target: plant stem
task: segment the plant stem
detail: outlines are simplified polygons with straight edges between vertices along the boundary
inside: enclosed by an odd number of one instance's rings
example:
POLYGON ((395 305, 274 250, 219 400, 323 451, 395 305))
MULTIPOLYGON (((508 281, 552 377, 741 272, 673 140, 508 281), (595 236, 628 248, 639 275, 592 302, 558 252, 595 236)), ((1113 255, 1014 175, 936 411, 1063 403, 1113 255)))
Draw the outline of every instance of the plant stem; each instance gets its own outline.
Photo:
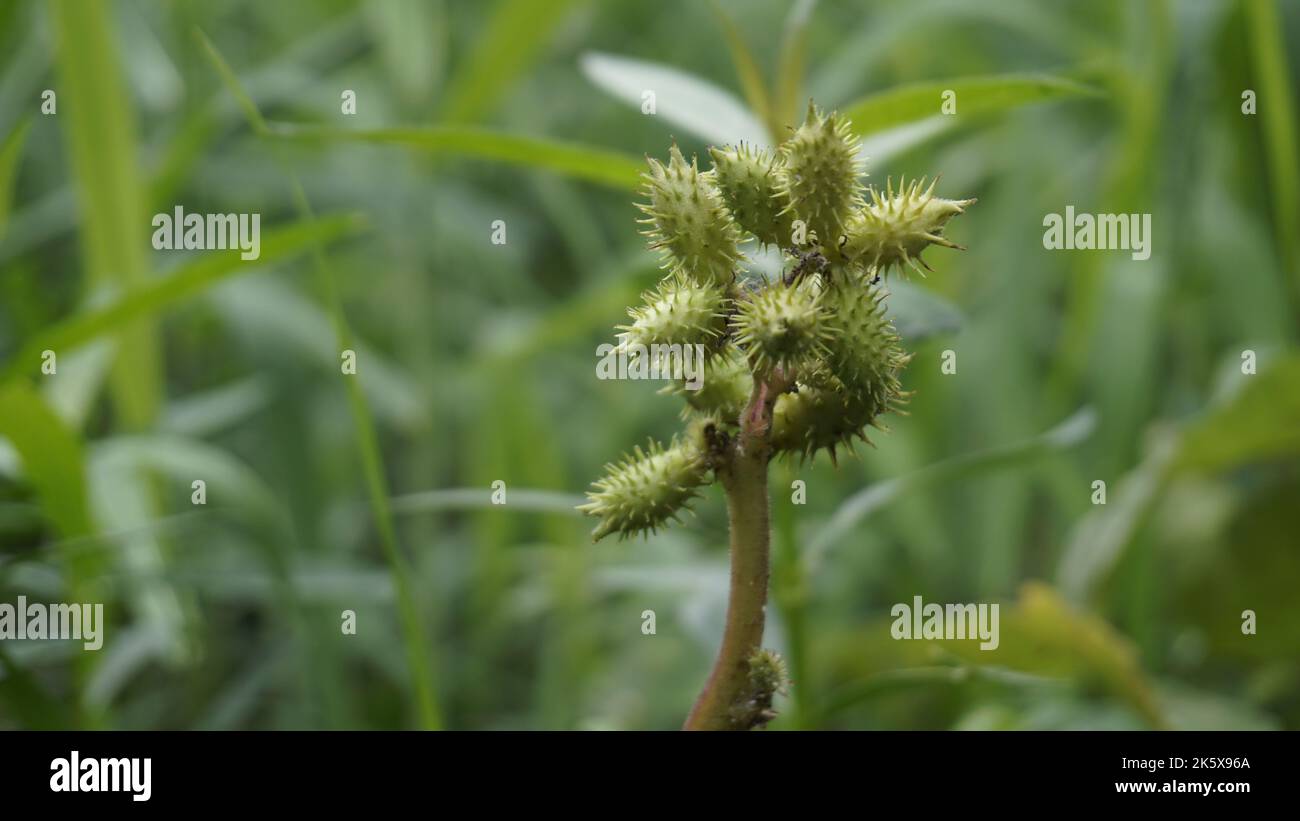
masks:
POLYGON ((723 640, 713 669, 684 726, 688 730, 728 730, 749 728, 736 718, 751 689, 749 678, 749 660, 761 647, 765 622, 765 606, 768 589, 770 532, 767 469, 770 453, 768 442, 772 406, 778 393, 760 381, 742 418, 742 431, 717 471, 728 500, 730 540, 730 589, 723 640))

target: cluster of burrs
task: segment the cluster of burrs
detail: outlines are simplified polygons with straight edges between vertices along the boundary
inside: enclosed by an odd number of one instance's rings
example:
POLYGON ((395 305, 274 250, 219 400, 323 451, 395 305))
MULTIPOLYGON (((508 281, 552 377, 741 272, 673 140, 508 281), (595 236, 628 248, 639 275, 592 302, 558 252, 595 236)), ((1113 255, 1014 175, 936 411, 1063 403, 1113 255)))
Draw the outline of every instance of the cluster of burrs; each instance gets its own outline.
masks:
POLYGON ((620 327, 620 346, 641 352, 655 345, 703 345, 706 355, 701 388, 687 391, 681 382, 667 389, 685 397, 686 432, 665 446, 654 442, 608 466, 581 509, 600 520, 593 538, 651 532, 679 514, 715 473, 717 442, 737 434, 757 385, 777 393, 767 436, 771 452, 808 458, 823 450, 834 456, 905 400, 898 377, 909 358, 885 310, 886 291, 879 283, 891 270, 924 266, 920 255, 930 244, 959 248, 943 236, 946 223, 974 201, 941 199, 920 180, 880 190, 864 188, 859 146, 848 121, 836 112, 826 116, 811 105, 806 120, 772 153, 744 146, 710 150, 714 168, 702 172, 673 145, 666 165, 650 158, 641 207, 651 247, 662 251, 666 276, 630 313, 631 324, 620 327), (742 274, 741 243, 748 239, 783 250, 788 265, 780 279, 758 285, 742 274))

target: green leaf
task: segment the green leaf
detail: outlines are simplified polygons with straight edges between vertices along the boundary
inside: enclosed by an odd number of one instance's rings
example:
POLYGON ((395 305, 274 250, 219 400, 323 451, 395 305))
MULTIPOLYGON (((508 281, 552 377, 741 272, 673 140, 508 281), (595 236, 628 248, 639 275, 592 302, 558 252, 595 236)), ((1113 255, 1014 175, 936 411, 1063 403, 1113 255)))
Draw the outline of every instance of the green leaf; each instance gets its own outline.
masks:
POLYGON ((110 440, 92 449, 88 467, 89 497, 96 519, 104 529, 103 538, 111 547, 114 560, 123 572, 123 583, 132 615, 159 640, 154 646, 174 663, 193 659, 193 635, 187 628, 187 607, 179 592, 166 577, 168 563, 164 539, 152 526, 157 520, 157 506, 151 473, 110 440))
POLYGON ((1268 187, 1272 194, 1275 229, 1292 276, 1296 307, 1300 309, 1300 242, 1297 238, 1296 227, 1300 222, 1300 151, 1297 147, 1296 115, 1286 52, 1285 27, 1278 16, 1278 4, 1272 0, 1247 0, 1243 5, 1250 32, 1251 55, 1258 84, 1259 114, 1264 132, 1266 154, 1270 171, 1268 187))
MULTIPOLYGON (((323 373, 338 374, 341 348, 337 347, 331 317, 317 305, 286 284, 276 280, 250 278, 229 282, 215 289, 208 295, 226 323, 251 350, 272 351, 293 363, 292 367, 311 366, 323 373)), ((428 405, 412 377, 383 353, 360 339, 354 339, 351 344, 343 347, 352 349, 363 364, 356 376, 362 390, 383 422, 405 429, 416 428, 427 420, 428 405)))
POLYGON ((778 141, 780 124, 770 119, 772 112, 771 103, 761 68, 732 17, 725 11, 717 0, 711 0, 710 7, 720 26, 747 103, 760 119, 767 124, 769 135, 773 141, 778 141))
MULTIPOLYGON (((443 724, 434 686, 434 678, 420 610, 416 602, 410 569, 398 543, 387 490, 387 478, 371 409, 356 379, 343 379, 375 526, 392 579, 409 667, 412 689, 417 701, 421 725, 425 729, 437 729, 443 724)), ((318 235, 312 243, 312 259, 318 284, 326 294, 337 350, 354 349, 353 335, 344 310, 333 272, 318 235)), ((260 114, 240 85, 238 79, 214 46, 200 35, 210 58, 232 91, 247 102, 248 115, 255 128, 265 131, 260 114)), ((297 176, 289 173, 293 199, 301 220, 314 234, 325 223, 317 218, 297 176)))
POLYGON ((489 350, 496 367, 517 367, 520 362, 587 335, 603 332, 608 326, 610 316, 617 316, 625 312, 628 305, 635 303, 648 287, 662 275, 653 257, 640 251, 614 264, 606 275, 594 278, 592 283, 557 307, 518 337, 489 350))
POLYGON ((436 154, 448 154, 479 158, 552 171, 622 190, 635 190, 639 184, 644 162, 627 154, 599 147, 471 127, 449 126, 417 127, 398 127, 370 130, 357 130, 277 124, 270 129, 270 136, 287 140, 329 142, 341 141, 405 146, 436 154))
POLYGON ((85 423, 93 409, 114 357, 115 349, 114 341, 109 338, 101 338, 93 343, 59 356, 57 378, 41 380, 40 388, 45 401, 73 430, 83 430, 85 423))
POLYGON ((124 571, 122 584, 127 594, 127 604, 137 616, 138 631, 118 637, 129 643, 109 653, 88 695, 106 704, 122 665, 133 667, 153 658, 183 660, 193 651, 186 627, 192 618, 185 593, 168 577, 175 564, 157 524, 152 497, 154 477, 165 477, 169 485, 189 490, 194 479, 204 480, 207 506, 196 510, 238 511, 243 522, 259 526, 267 535, 266 560, 273 573, 282 564, 276 552, 287 534, 274 494, 250 467, 217 447, 183 436, 149 434, 113 437, 96 444, 90 454, 90 496, 106 538, 114 541, 115 554, 124 571))
POLYGON ((1019 465, 1047 454, 1074 446, 1090 435, 1096 423, 1095 415, 1088 407, 1080 410, 1050 430, 1024 441, 966 454, 930 465, 908 474, 872 484, 844 501, 807 547, 809 568, 815 568, 832 546, 868 517, 907 492, 995 469, 1019 465))
POLYGON ((263 521, 273 521, 278 514, 275 494, 248 465, 228 453, 201 440, 174 434, 143 434, 112 437, 95 443, 92 453, 93 470, 108 470, 169 477, 177 486, 188 488, 194 479, 204 479, 209 503, 218 507, 239 508, 258 517, 263 521))
POLYGON ((817 0, 795 0, 785 21, 782 41, 778 60, 777 79, 774 107, 778 130, 783 126, 797 126, 803 111, 803 106, 801 98, 806 64, 807 30, 817 0))
POLYGON ((513 81, 528 68, 552 31, 565 19, 565 13, 575 0, 503 0, 497 4, 483 34, 478 38, 466 65, 457 71, 449 85, 443 109, 444 119, 453 123, 469 122, 477 119, 494 105, 513 81))
POLYGON ((36 492, 49 519, 63 538, 74 538, 90 535, 93 531, 87 499, 87 488, 81 442, 26 381, 14 381, 0 386, 0 435, 7 437, 21 457, 26 477, 36 492))
POLYGON ((883 74, 917 42, 927 37, 936 20, 942 19, 954 43, 961 42, 972 31, 990 26, 1005 30, 997 34, 1065 57, 1081 59, 1105 54, 1115 46, 1105 38, 1105 30, 1077 25, 1069 16, 1057 13, 1036 0, 999 0, 995 3, 972 3, 967 0, 912 0, 889 9, 888 13, 865 16, 856 31, 841 32, 837 37, 836 48, 829 54, 821 55, 810 83, 810 95, 827 107, 849 98, 861 86, 863 79, 883 74))
MULTIPOLYGON (((399 515, 408 515, 452 510, 491 509, 498 507, 492 503, 493 491, 488 488, 455 488, 414 493, 396 497, 392 500, 393 513, 399 515)), ((551 491, 509 488, 507 492, 507 504, 500 509, 510 512, 533 512, 556 513, 581 517, 582 513, 574 509, 586 501, 585 497, 551 491)))
POLYGON ((315 224, 297 223, 267 233, 261 242, 261 255, 254 266, 241 259, 239 249, 207 252, 182 266, 170 276, 135 289, 109 305, 77 315, 48 329, 29 340, 0 372, 0 383, 18 374, 34 370, 39 366, 41 352, 48 349, 63 354, 105 333, 114 331, 135 319, 154 315, 180 300, 200 292, 219 280, 238 273, 243 273, 301 252, 317 241, 329 241, 355 230, 359 224, 354 216, 341 215, 322 219, 315 224))
POLYGON ((888 312, 902 338, 913 345, 936 335, 955 333, 961 328, 964 318, 960 310, 932 292, 908 282, 900 280, 889 284, 890 295, 886 302, 888 312))
POLYGON ((1150 728, 1167 728, 1168 718, 1139 662, 1139 655, 1130 640, 1097 615, 1072 605, 1050 586, 1036 580, 1021 584, 1018 601, 1000 604, 997 648, 982 649, 980 637, 913 642, 891 639, 891 619, 878 619, 825 642, 819 654, 835 678, 859 682, 841 686, 818 719, 824 723, 835 712, 878 694, 891 683, 939 683, 948 686, 971 679, 990 680, 1015 687, 1081 684, 1085 692, 1104 694, 1127 707, 1150 728), (929 673, 916 670, 921 665, 933 665, 936 661, 953 667, 928 667, 929 673))
POLYGON ((1097 89, 1065 78, 1046 75, 1008 74, 970 77, 905 85, 865 97, 840 109, 852 122, 855 133, 863 136, 862 152, 872 159, 879 160, 915 146, 943 132, 988 116, 1035 103, 1065 98, 1101 95, 1097 89), (956 113, 946 115, 940 112, 944 93, 950 90, 955 93, 956 113))
POLYGON ((1013 670, 1046 676, 1060 676, 1096 686, 1125 703, 1153 729, 1165 729, 1169 724, 1142 669, 1136 646, 1101 617, 1075 607, 1048 584, 1029 580, 1022 585, 1018 602, 1001 616, 999 645, 996 649, 982 650, 978 641, 945 641, 942 646, 969 664, 990 664, 1013 670))
MULTIPOLYGON (((80 239, 90 288, 110 284, 126 291, 148 280, 150 262, 146 242, 146 194, 137 159, 136 127, 131 98, 122 80, 119 57, 110 23, 111 5, 55 0, 49 6, 58 44, 61 109, 58 119, 65 129, 79 203, 80 239)), ((112 398, 124 425, 138 429, 151 423, 161 401, 162 356, 152 324, 143 320, 119 328, 118 358, 111 374, 112 398)))
POLYGON ((1170 481, 1179 471, 1223 471, 1263 459, 1294 459, 1300 452, 1300 357, 1292 356, 1245 380, 1238 393, 1179 432, 1166 427, 1154 430, 1142 461, 1116 484, 1106 505, 1094 507, 1074 528, 1060 562, 1059 581, 1061 589, 1074 601, 1084 601, 1099 582, 1112 571, 1170 481))
POLYGON ((74 724, 67 707, 44 690, 38 681, 19 665, 0 646, 0 703, 9 706, 9 714, 17 718, 20 726, 27 729, 46 730, 67 729, 74 724))
POLYGON ((555 171, 622 190, 634 190, 639 186, 643 165, 640 160, 612 150, 467 126, 399 127, 368 130, 354 130, 281 123, 268 126, 236 75, 210 41, 196 29, 196 34, 222 79, 241 105, 250 124, 257 134, 286 140, 326 142, 343 141, 407 146, 430 152, 483 158, 555 171))
MULTIPOLYGON (((399 544, 391 508, 386 471, 372 411, 357 379, 343 379, 344 387, 350 411, 364 479, 379 540, 391 573, 411 676, 412 691, 417 701, 422 728, 430 730, 441 729, 442 716, 435 690, 433 671, 420 608, 416 602, 411 570, 399 544)), ((354 336, 344 310, 333 271, 320 243, 313 243, 312 258, 318 283, 326 294, 338 350, 354 349, 354 336)), ((317 224, 313 210, 297 175, 291 175, 294 202, 301 219, 310 226, 317 224)))
POLYGON ((264 374, 258 374, 169 400, 160 420, 160 428, 169 433, 198 438, 207 437, 240 424, 267 405, 272 395, 271 378, 264 374))
POLYGON ((18 162, 26 137, 31 125, 31 118, 27 117, 15 127, 0 145, 0 239, 4 238, 11 209, 13 191, 17 174, 18 162))
POLYGON ((256 134, 265 135, 267 131, 267 125, 260 112, 232 69, 205 33, 195 26, 194 35, 204 52, 215 67, 223 83, 234 97, 245 117, 256 134))
POLYGON ((377 41, 384 66, 402 95, 415 104, 422 104, 433 91, 442 72, 448 37, 446 11, 441 1, 419 0, 367 0, 362 7, 364 18, 377 41))
POLYGON ((770 143, 765 127, 734 95, 701 78, 662 64, 590 51, 581 58, 581 68, 590 81, 613 96, 640 109, 644 92, 653 91, 655 95, 656 115, 715 145, 734 144, 741 141, 764 147, 770 143))
POLYGON ((819 711, 819 718, 824 721, 860 704, 886 694, 898 691, 915 691, 918 687, 939 686, 960 686, 975 683, 983 683, 1014 689, 1059 686, 1062 682, 1049 677, 1007 669, 992 665, 969 666, 953 665, 949 666, 901 667, 873 673, 859 681, 842 687, 829 697, 819 711))
MULTIPOLYGON (((91 512, 85 457, 80 439, 45 402, 37 391, 24 379, 0 384, 0 437, 5 437, 20 456, 26 478, 36 493, 46 517, 60 536, 58 554, 64 569, 64 595, 71 601, 87 602, 102 601, 103 554, 95 542, 95 526, 91 512)), ((97 653, 79 653, 74 663, 75 701, 79 712, 85 708, 85 687, 100 661, 97 653)), ((37 694, 16 679, 7 695, 27 700, 37 694)), ((82 718, 93 726, 98 724, 98 715, 84 712, 82 718)), ((10 675, 16 675, 15 668, 10 666, 10 675)))
POLYGON ((1221 471, 1255 461, 1293 459, 1300 455, 1300 356, 1293 355, 1264 368, 1257 375, 1244 377, 1242 387, 1233 398, 1208 413, 1186 430, 1177 468, 1210 471, 1221 471))
POLYGON ((1152 503, 1164 488, 1170 473, 1170 466, 1177 453, 1178 437, 1168 429, 1158 431, 1150 437, 1143 460, 1115 484, 1105 505, 1096 505, 1074 526, 1059 563, 1058 577, 1060 590, 1073 602, 1085 602, 1097 583, 1114 567, 1135 533, 1146 519, 1152 503))

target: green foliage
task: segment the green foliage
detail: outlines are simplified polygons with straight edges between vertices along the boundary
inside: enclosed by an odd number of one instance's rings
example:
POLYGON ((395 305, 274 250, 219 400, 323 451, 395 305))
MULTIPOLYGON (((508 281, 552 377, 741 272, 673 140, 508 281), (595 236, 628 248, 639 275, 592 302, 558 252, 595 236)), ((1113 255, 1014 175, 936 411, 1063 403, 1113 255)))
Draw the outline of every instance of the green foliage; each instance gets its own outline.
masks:
POLYGON ((1296 5, 1272 0, 1073 4, 890 0, 864 5, 771 0, 671 4, 372 2, 333 4, 94 4, 6 3, 0 50, 0 599, 102 600, 110 625, 98 655, 24 641, 0 647, 0 728, 664 728, 677 726, 726 611, 725 513, 696 466, 685 473, 694 519, 632 551, 593 548, 573 504, 609 455, 646 436, 698 452, 737 428, 759 385, 737 325, 765 290, 795 287, 826 311, 812 365, 771 339, 770 360, 805 369, 774 401, 770 490, 773 551, 767 637, 795 679, 788 695, 772 687, 770 728, 1300 728, 1295 599, 1297 254, 1296 5), (736 226, 716 278, 662 273, 629 227, 645 164, 674 141, 736 226), (797 243, 783 155, 812 97, 851 126, 859 197, 836 235, 797 243), (702 387, 613 385, 592 378, 592 350, 630 305, 638 322, 706 344, 702 387), (148 215, 178 204, 190 211, 262 213, 262 258, 150 251, 148 215), (890 639, 889 607, 920 592, 937 600, 1003 603, 1000 648, 890 639), (1044 252, 1039 221, 1069 203, 1079 211, 1153 214, 1153 258, 1138 264, 1120 252, 1044 252), (942 173, 933 198, 980 197, 960 221, 914 208, 892 222, 915 178, 942 173), (870 422, 891 427, 860 460, 839 458, 870 422), (187 474, 210 474, 208 506, 191 505, 187 474), (338 373, 341 339, 358 353, 356 377, 338 373), (659 613, 655 639, 634 632, 643 607, 659 613), (924 251, 922 231, 970 252, 924 251), (339 634, 341 610, 358 613, 359 635, 339 634), (340 89, 357 92, 357 116, 339 113, 340 89), (323 215, 303 218, 291 178, 323 215), (188 653, 174 656, 153 628, 161 624, 188 653), (927 277, 890 277, 924 257, 927 277), (57 114, 40 111, 44 89, 58 91, 57 114), (58 352, 58 374, 41 373, 43 351, 58 352), (496 219, 510 227, 505 246, 488 239, 496 219), (1258 374, 1241 372, 1244 349, 1258 353, 1258 374), (1107 504, 1089 501, 1096 480, 1107 482, 1107 504), (1242 633, 1246 609, 1258 614, 1258 634, 1242 633), (1257 114, 1241 111, 1244 89, 1256 93, 1257 114))
POLYGON ((19 160, 31 123, 30 118, 21 123, 10 132, 0 144, 0 241, 4 237, 11 209, 12 194, 19 160))
MULTIPOLYGON (((98 5, 84 8, 71 0, 60 0, 48 6, 57 38, 65 135, 75 174, 81 218, 81 246, 87 282, 95 286, 111 285, 124 289, 137 288, 147 280, 149 268, 145 236, 138 228, 145 223, 145 195, 138 163, 134 107, 127 96, 119 65, 117 45, 107 9, 98 5)), ((161 400, 161 358, 151 321, 132 322, 118 333, 118 357, 112 369, 113 401, 126 426, 138 429, 152 422, 161 400)))

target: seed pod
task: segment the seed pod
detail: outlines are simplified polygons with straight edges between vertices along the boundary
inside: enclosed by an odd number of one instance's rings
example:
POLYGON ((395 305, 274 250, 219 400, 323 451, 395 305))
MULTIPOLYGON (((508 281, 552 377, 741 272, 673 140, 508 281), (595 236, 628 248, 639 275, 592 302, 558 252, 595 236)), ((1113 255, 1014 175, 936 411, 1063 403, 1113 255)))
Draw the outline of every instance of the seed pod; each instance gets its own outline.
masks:
POLYGON ((920 272, 922 267, 929 269, 919 255, 930 245, 935 244, 960 250, 965 250, 943 236, 943 230, 950 219, 962 213, 977 200, 948 200, 933 195, 937 179, 924 189, 924 179, 907 184, 902 179, 896 195, 889 180, 884 197, 877 189, 870 189, 871 203, 854 217, 846 228, 846 238, 842 250, 843 256, 865 270, 873 269, 882 274, 893 268, 906 265, 920 272))
POLYGON ((753 391, 753 379, 749 366, 734 347, 730 347, 706 359, 701 388, 694 391, 686 389, 684 382, 679 380, 665 391, 681 395, 688 404, 682 415, 688 418, 698 415, 712 418, 719 424, 734 428, 753 391))
POLYGON ((737 224, 756 238, 763 246, 772 245, 784 247, 792 244, 792 231, 793 214, 787 209, 788 201, 780 188, 776 169, 779 163, 764 150, 751 148, 742 143, 736 148, 720 149, 711 147, 710 152, 714 162, 713 175, 727 205, 737 224))
POLYGON ((683 276, 679 275, 662 282, 653 290, 643 294, 643 306, 628 310, 633 324, 619 326, 620 350, 636 345, 675 344, 688 345, 712 343, 726 328, 725 306, 728 301, 721 289, 711 283, 697 284, 683 276))
POLYGON ((650 173, 643 175, 648 204, 637 205, 649 218, 639 221, 651 227, 644 232, 651 240, 650 247, 664 251, 664 268, 686 275, 698 282, 726 286, 732 282, 741 257, 738 247, 740 233, 711 177, 698 171, 694 160, 688 166, 677 146, 672 145, 667 166, 649 157, 650 173))
POLYGON ((831 331, 828 325, 829 311, 822 305, 820 297, 811 287, 774 284, 738 302, 738 309, 732 320, 736 342, 747 355, 756 375, 764 375, 779 367, 789 373, 813 365, 824 352, 831 331))
POLYGON ((832 372, 848 390, 858 395, 871 406, 888 408, 901 395, 897 375, 909 358, 900 345, 900 339, 885 310, 884 302, 889 294, 882 289, 869 287, 863 278, 846 271, 821 294, 829 313, 828 325, 834 332, 828 337, 826 362, 832 372))
POLYGON ((861 185, 862 163, 858 155, 859 142, 846 119, 837 113, 824 116, 810 103, 805 123, 780 146, 781 165, 778 169, 779 185, 795 218, 803 220, 810 231, 814 232, 821 247, 828 257, 834 255, 851 214, 861 206, 861 185))
POLYGON ((851 451, 854 438, 866 441, 865 427, 880 427, 875 420, 882 414, 895 409, 904 399, 895 380, 887 390, 860 392, 852 390, 834 375, 818 370, 806 381, 801 381, 795 392, 782 394, 774 405, 771 442, 775 451, 798 455, 802 459, 812 458, 820 450, 825 449, 835 463, 838 448, 843 445, 851 451))
POLYGON ((601 520, 593 532, 593 542, 617 532, 621 538, 652 532, 670 520, 678 521, 677 515, 697 494, 697 488, 704 484, 708 470, 700 448, 696 442, 679 442, 675 437, 666 449, 651 439, 645 452, 638 446, 618 464, 606 464, 606 475, 592 484, 594 489, 588 492, 589 502, 577 508, 588 515, 597 517, 601 520))

